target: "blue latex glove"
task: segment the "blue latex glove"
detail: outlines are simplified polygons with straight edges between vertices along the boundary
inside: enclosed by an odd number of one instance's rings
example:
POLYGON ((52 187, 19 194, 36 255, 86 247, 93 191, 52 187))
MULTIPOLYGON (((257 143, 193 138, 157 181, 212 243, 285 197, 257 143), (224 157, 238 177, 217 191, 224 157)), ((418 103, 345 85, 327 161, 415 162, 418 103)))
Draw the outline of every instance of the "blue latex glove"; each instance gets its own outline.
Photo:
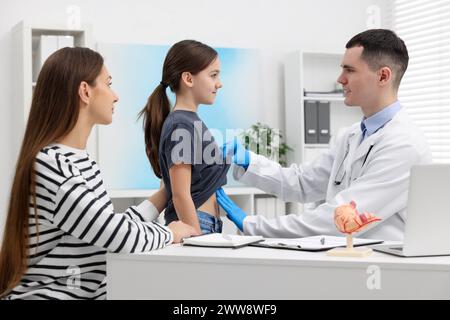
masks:
POLYGON ((239 142, 237 138, 234 138, 233 140, 223 144, 222 149, 224 161, 230 157, 231 157, 231 162, 242 167, 243 167, 246 171, 250 163, 250 154, 246 148, 239 142))
POLYGON ((217 201, 227 214, 227 216, 239 229, 239 230, 243 232, 243 224, 245 217, 246 219, 247 214, 240 208, 227 196, 222 188, 221 188, 216 191, 216 195, 217 201))

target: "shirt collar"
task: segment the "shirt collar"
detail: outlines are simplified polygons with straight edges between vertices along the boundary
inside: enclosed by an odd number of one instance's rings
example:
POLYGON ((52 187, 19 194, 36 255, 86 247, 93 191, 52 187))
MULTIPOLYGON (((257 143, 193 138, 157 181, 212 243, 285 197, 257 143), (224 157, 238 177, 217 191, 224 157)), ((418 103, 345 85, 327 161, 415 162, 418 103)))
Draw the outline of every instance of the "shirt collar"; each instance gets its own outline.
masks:
POLYGON ((397 112, 402 108, 401 104, 397 101, 368 118, 364 118, 361 122, 361 130, 363 133, 366 128, 366 130, 364 137, 368 137, 377 131, 393 118, 397 112))

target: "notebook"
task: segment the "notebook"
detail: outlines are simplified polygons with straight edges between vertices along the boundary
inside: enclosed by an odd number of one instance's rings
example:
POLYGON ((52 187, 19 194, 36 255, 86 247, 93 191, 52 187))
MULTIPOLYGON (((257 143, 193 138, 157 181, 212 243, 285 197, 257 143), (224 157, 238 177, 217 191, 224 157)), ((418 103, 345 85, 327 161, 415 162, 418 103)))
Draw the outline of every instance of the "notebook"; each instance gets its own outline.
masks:
MULTIPOLYGON (((300 238, 265 238, 262 242, 251 244, 253 246, 281 249, 285 249, 305 251, 322 251, 331 249, 337 247, 346 247, 346 238, 344 237, 329 236, 319 235, 320 236, 315 236, 300 238)), ((356 246, 369 245, 382 243, 384 240, 369 239, 357 238, 353 238, 353 245, 356 246)))
POLYGON ((216 233, 191 237, 183 239, 182 244, 190 246, 210 247, 233 248, 240 248, 248 245, 254 243, 264 240, 262 236, 252 236, 232 235, 216 233))

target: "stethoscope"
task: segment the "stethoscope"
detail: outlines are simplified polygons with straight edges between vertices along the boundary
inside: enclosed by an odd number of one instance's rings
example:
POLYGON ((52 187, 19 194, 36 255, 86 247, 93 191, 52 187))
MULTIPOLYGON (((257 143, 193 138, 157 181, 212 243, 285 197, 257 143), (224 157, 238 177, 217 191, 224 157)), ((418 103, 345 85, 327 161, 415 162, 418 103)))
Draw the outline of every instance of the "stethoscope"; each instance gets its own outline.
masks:
MULTIPOLYGON (((344 163, 348 155, 350 148, 350 143, 348 143, 347 146, 345 154, 339 166, 335 176, 334 183, 336 185, 340 185, 342 182, 346 174, 346 170, 344 170, 343 165, 344 167, 344 163)), ((369 148, 366 154, 361 167, 363 167, 374 145, 374 143, 372 143, 369 148)))
MULTIPOLYGON (((342 182, 344 178, 346 173, 343 167, 343 165, 349 152, 350 148, 350 141, 347 142, 347 147, 346 152, 339 166, 335 176, 334 183, 336 185, 340 185, 342 182)), ((366 154, 361 167, 362 168, 366 162, 367 159, 371 151, 374 146, 375 142, 372 142, 366 154)), ((375 133, 380 130, 384 128, 387 122, 391 121, 389 120, 374 132, 375 133)), ((349 138, 354 135, 353 133, 349 138)))

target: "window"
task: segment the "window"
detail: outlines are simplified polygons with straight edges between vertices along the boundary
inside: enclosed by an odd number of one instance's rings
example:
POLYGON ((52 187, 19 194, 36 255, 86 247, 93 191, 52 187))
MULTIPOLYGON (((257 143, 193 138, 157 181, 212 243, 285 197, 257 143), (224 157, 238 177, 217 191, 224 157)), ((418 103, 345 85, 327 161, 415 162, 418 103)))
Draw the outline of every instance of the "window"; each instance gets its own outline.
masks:
POLYGON ((406 108, 411 116, 424 132, 431 148, 434 162, 450 163, 450 0, 395 0, 393 4, 393 28, 396 32, 406 43, 410 57, 409 66, 402 81, 399 92, 399 98, 406 108))

